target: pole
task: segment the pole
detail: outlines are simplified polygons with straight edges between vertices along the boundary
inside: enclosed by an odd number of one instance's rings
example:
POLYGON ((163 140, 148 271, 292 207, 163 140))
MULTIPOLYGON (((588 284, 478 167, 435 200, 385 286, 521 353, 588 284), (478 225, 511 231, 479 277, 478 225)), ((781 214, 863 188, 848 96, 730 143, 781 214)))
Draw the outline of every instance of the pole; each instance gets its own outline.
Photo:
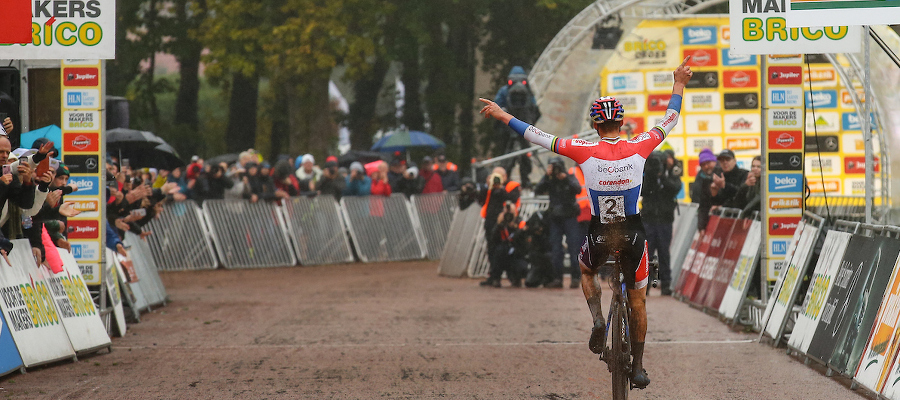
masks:
MULTIPOLYGON (((765 304, 768 300, 768 286, 767 271, 768 265, 767 220, 767 201, 764 200, 760 210, 763 229, 760 230, 761 240, 760 253, 758 257, 760 265, 760 300, 765 304)), ((761 103, 760 111, 762 124, 760 124, 761 136, 761 170, 760 185, 762 189, 760 194, 765 200, 768 187, 767 154, 767 111, 769 99, 765 97, 761 103)), ((760 55, 760 70, 764 77, 766 73, 766 55, 760 55)), ((762 96, 767 96, 767 90, 766 86, 767 80, 763 77, 760 81, 760 92, 762 96)), ((765 328, 763 325, 763 332, 765 328)))
POLYGON ((865 25, 864 46, 864 55, 865 59, 864 72, 864 115, 860 117, 861 126, 863 132, 865 148, 865 220, 868 225, 873 223, 874 179, 874 165, 872 135, 871 118, 871 107, 872 99, 870 73, 871 68, 870 59, 870 37, 871 26, 865 25))

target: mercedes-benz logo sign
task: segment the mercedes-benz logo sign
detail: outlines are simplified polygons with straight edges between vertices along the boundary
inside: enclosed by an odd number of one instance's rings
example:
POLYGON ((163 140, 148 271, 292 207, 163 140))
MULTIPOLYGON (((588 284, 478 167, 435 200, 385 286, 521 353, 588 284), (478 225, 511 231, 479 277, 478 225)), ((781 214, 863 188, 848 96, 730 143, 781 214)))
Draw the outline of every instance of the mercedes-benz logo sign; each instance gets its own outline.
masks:
POLYGON ((793 167, 797 167, 801 165, 801 157, 798 155, 794 155, 790 157, 789 161, 791 166, 793 167))
POLYGON ((89 159, 87 159, 85 163, 86 168, 90 169, 94 169, 97 168, 97 162, 95 159, 91 158, 89 159))

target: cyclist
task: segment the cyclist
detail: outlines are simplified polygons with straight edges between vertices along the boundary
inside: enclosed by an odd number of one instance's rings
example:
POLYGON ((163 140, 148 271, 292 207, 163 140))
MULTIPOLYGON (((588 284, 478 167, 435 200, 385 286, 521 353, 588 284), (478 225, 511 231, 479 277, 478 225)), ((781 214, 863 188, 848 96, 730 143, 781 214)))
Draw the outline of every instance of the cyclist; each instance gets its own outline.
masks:
POLYGON ((589 345, 592 352, 600 354, 603 349, 606 325, 601 310, 601 290, 596 278, 600 268, 613 251, 619 251, 628 291, 633 364, 631 381, 636 387, 645 388, 650 381, 642 365, 642 360, 647 326, 645 289, 649 274, 647 245, 637 204, 641 189, 644 164, 647 158, 677 123, 685 87, 692 76, 692 71, 686 66, 690 55, 674 70, 674 85, 665 116, 654 128, 629 140, 620 139, 620 129, 623 124, 624 108, 614 97, 602 97, 594 101, 589 111, 593 127, 602 139, 598 143, 577 139, 561 139, 520 121, 489 100, 480 99, 485 105, 481 111, 485 118, 492 117, 507 124, 526 139, 577 162, 584 173, 586 183, 591 202, 592 219, 588 234, 583 243, 579 259, 582 276, 581 283, 594 323, 589 345))

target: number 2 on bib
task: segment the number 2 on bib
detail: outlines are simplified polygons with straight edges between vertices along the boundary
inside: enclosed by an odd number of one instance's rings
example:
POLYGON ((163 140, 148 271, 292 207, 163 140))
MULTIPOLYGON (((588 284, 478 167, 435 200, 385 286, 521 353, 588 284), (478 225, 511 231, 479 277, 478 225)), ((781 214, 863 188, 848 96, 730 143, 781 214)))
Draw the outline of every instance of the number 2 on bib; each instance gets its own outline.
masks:
POLYGON ((625 218, 625 203, 624 196, 605 196, 601 195, 597 197, 599 208, 598 212, 600 220, 603 223, 622 222, 625 218))

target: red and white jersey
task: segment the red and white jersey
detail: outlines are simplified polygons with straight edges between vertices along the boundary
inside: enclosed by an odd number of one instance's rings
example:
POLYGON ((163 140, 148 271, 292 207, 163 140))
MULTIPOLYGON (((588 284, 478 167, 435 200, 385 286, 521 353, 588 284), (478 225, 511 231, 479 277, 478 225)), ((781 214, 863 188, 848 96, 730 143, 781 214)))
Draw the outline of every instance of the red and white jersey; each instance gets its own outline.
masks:
POLYGON ((649 131, 640 134, 629 140, 619 139, 602 139, 598 143, 579 139, 561 139, 555 136, 541 131, 532 125, 528 127, 524 135, 526 139, 559 154, 570 158, 579 164, 584 174, 586 187, 591 201, 591 212, 603 222, 617 221, 629 215, 639 214, 638 201, 641 191, 644 166, 647 158, 662 142, 667 134, 677 124, 678 111, 669 109, 660 124, 649 131))

